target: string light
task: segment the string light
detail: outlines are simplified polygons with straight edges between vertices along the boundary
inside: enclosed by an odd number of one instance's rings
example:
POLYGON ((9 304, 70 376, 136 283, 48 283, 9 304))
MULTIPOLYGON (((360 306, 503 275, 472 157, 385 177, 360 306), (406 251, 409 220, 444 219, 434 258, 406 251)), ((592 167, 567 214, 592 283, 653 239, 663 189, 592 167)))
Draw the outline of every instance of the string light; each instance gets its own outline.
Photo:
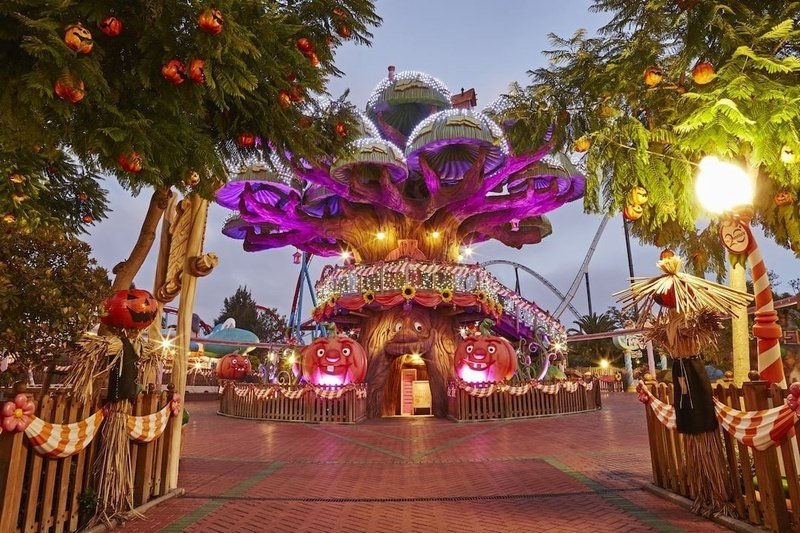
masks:
POLYGON ((381 231, 376 234, 376 238, 379 240, 384 240, 386 237, 386 233, 382 231, 381 231))
POLYGON ((420 82, 440 95, 444 103, 449 104, 451 100, 451 93, 444 83, 438 79, 425 73, 416 71, 403 71, 394 75, 392 79, 384 78, 373 90, 368 100, 367 105, 368 110, 374 108, 383 98, 387 90, 399 82, 409 81, 411 80, 420 82))
POLYGON ((501 128, 485 114, 465 109, 449 109, 430 115, 416 126, 408 137, 406 156, 421 148, 423 141, 428 142, 425 138, 437 126, 446 124, 452 118, 468 120, 472 119, 471 122, 478 122, 482 127, 473 134, 473 139, 484 140, 498 147, 503 155, 507 156, 510 152, 510 148, 501 128), (488 133, 488 138, 482 138, 488 133), (481 131, 483 135, 476 132, 481 131))

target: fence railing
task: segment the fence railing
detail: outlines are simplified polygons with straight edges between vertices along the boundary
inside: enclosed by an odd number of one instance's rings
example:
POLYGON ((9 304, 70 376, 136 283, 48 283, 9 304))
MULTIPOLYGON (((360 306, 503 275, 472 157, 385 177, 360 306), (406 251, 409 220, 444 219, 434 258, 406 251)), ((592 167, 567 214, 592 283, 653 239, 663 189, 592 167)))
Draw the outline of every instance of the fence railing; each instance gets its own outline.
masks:
MULTIPOLYGON (((470 421, 545 416, 596 410, 601 408, 601 393, 598 381, 595 379, 587 386, 575 383, 576 387, 572 393, 562 386, 556 393, 549 393, 534 387, 522 394, 515 394, 507 390, 497 390, 485 396, 465 388, 451 387, 448 397, 448 410, 450 418, 459 421, 470 421)), ((512 388, 524 385, 512 383, 508 385, 512 388)))
POLYGON ((279 385, 239 384, 232 382, 223 382, 223 390, 220 399, 220 414, 242 418, 292 422, 329 423, 356 423, 366 418, 366 390, 352 386, 338 387, 314 387, 299 385, 279 385), (322 397, 326 393, 331 396, 340 393, 339 397, 322 397))
MULTIPOLYGON (((734 488, 733 501, 739 518, 755 525, 765 527, 772 531, 800 531, 800 514, 792 511, 800 509, 800 484, 798 480, 798 459, 800 452, 796 436, 786 437, 776 446, 760 451, 740 443, 720 428, 726 463, 723 469, 730 477, 734 488)), ((650 407, 645 406, 650 446, 654 485, 691 499, 696 497, 698 489, 690 484, 687 470, 697 466, 687 465, 686 441, 682 434, 669 429, 658 420, 650 407)), ((787 391, 775 385, 771 387, 764 381, 751 381, 738 388, 732 383, 719 383, 714 386, 714 396, 723 403, 737 410, 754 411, 778 407, 784 403, 787 391)), ((672 384, 648 382, 647 386, 657 399, 673 405, 674 393, 672 384)), ((794 428, 796 433, 800 427, 799 421, 794 428)))
MULTIPOLYGON (((102 437, 102 432, 83 450, 69 457, 58 459, 50 459, 35 452, 22 432, 4 432, 0 433, 0 531, 4 533, 16 533, 40 531, 75 532, 83 526, 87 502, 91 502, 94 489, 93 468, 102 437)), ((149 443, 131 443, 131 467, 134 478, 134 505, 139 506, 167 492, 165 472, 168 447, 165 442, 169 427, 163 436, 149 443)), ((55 391, 37 400, 36 416, 47 422, 62 424, 83 421, 99 408, 99 402, 76 403, 70 396, 55 391)), ((132 415, 139 416, 155 413, 167 403, 167 392, 138 395, 133 405, 132 415)), ((167 424, 180 423, 180 418, 171 418, 167 424)))

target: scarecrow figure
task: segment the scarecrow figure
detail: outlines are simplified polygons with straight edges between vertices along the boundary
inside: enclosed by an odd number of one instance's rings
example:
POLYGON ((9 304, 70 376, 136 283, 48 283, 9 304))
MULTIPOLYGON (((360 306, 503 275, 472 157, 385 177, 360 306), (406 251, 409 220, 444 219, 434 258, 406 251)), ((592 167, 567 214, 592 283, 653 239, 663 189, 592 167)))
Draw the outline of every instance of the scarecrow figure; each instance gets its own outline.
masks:
POLYGON ((696 498, 691 511, 704 516, 733 514, 732 481, 726 466, 713 400, 711 384, 701 357, 701 352, 716 349, 718 336, 724 318, 734 314, 734 309, 744 306, 752 299, 751 295, 681 272, 682 260, 666 250, 657 265, 663 271, 663 275, 653 278, 637 278, 629 288, 614 295, 625 304, 624 311, 637 305, 640 311, 639 326, 644 326, 656 302, 662 307, 644 336, 660 347, 673 358, 672 371, 675 388, 674 403, 677 431, 683 435, 686 445, 689 482, 696 492, 696 498))

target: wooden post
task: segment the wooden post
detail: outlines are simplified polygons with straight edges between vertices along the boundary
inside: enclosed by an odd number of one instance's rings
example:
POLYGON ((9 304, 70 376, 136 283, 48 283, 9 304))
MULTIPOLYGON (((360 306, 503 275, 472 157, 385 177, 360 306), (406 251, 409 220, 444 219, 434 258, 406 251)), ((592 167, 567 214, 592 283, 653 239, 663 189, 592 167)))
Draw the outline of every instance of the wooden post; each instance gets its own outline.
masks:
MULTIPOLYGON (((763 451, 753 450, 753 456, 765 524, 773 531, 788 531, 790 527, 790 522, 782 485, 782 478, 775 446, 763 451)), ((769 409, 768 400, 768 385, 767 381, 760 380, 743 383, 743 390, 746 408, 748 411, 769 409)))
MULTIPOLYGON (((15 531, 22 492, 23 479, 26 463, 26 450, 23 442, 24 434, 20 432, 3 432, 0 436, 0 531, 15 531)), ((26 392, 27 388, 25 382, 16 382, 14 389, 14 395, 26 392)))
MULTIPOLYGON (((186 246, 181 286, 181 297, 178 313, 178 318, 175 348, 176 352, 173 362, 171 382, 175 385, 174 392, 184 398, 186 389, 186 376, 188 369, 188 356, 192 331, 191 324, 196 292, 197 276, 192 274, 196 258, 202 255, 202 249, 205 231, 208 207, 208 201, 191 194, 190 216, 191 226, 186 246)), ((181 423, 170 424, 170 448, 167 455, 168 460, 166 482, 167 490, 177 488, 181 443, 181 423)))

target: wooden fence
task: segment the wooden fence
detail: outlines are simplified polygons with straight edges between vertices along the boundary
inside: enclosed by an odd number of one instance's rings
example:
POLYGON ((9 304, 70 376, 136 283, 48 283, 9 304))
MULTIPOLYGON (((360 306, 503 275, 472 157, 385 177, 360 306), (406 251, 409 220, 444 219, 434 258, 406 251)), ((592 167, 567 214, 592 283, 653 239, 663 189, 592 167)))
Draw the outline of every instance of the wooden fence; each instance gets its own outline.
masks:
MULTIPOLYGON (((74 532, 83 526, 85 507, 81 508, 82 501, 91 499, 94 489, 93 469, 102 436, 102 432, 82 451, 64 459, 50 459, 37 454, 29 444, 26 436, 22 433, 3 432, 0 436, 0 533, 17 533, 39 531, 74 532)), ((140 444, 131 443, 131 466, 134 477, 134 505, 139 506, 167 492, 165 473, 169 425, 164 435, 152 442, 140 444)), ((37 401, 36 416, 46 421, 61 424, 84 420, 98 409, 98 402, 77 404, 68 396, 56 391, 37 401)), ((139 394, 133 405, 133 415, 140 416, 154 413, 164 406, 167 400, 167 393, 139 394)), ((180 418, 171 418, 169 424, 180 423, 180 418)))
MULTIPOLYGON (((448 399, 449 418, 458 421, 472 421, 545 416, 597 410, 601 408, 601 390, 595 378, 590 389, 581 385, 572 393, 562 388, 555 394, 547 394, 533 387, 523 395, 513 395, 505 391, 496 391, 485 397, 472 395, 464 388, 454 388, 448 399)), ((511 383, 511 386, 523 385, 511 383)))
MULTIPOLYGON (((798 458, 800 454, 797 437, 787 437, 780 444, 762 451, 741 444, 720 428, 726 463, 724 469, 731 478, 734 489, 733 500, 739 518, 757 526, 762 526, 777 532, 800 531, 800 514, 791 511, 800 508, 800 484, 798 480, 798 458)), ((688 481, 687 468, 697 467, 686 463, 686 444, 683 435, 668 429, 658 421, 650 407, 645 406, 650 445, 654 482, 656 486, 691 499, 695 498, 697 491, 688 481)), ((766 381, 751 381, 738 388, 732 383, 719 383, 714 386, 714 395, 723 403, 735 409, 748 411, 761 410, 779 406, 785 401, 786 390, 774 385, 769 388, 766 381)), ((651 392, 661 401, 672 404, 674 399, 672 384, 648 382, 651 392)), ((799 421, 794 430, 800 429, 799 421)))
POLYGON ((242 418, 291 422, 322 423, 356 423, 366 418, 366 397, 359 397, 355 389, 345 390, 339 399, 327 399, 318 397, 313 390, 308 390, 301 396, 294 398, 285 396, 284 392, 291 395, 298 394, 305 387, 298 385, 281 385, 279 390, 273 385, 240 384, 226 383, 221 394, 219 414, 242 418))

